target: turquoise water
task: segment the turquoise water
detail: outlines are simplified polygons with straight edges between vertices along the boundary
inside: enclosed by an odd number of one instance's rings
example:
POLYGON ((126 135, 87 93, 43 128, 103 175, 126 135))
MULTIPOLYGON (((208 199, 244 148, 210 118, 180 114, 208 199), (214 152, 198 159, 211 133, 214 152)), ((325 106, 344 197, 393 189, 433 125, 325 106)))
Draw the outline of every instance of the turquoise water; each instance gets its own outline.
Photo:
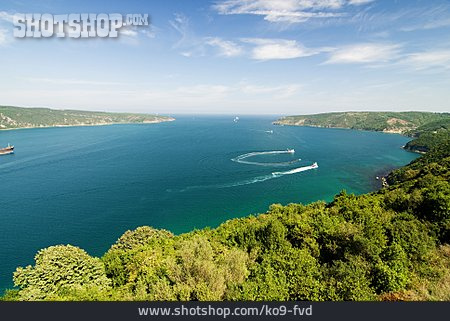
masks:
POLYGON ((265 211, 271 203, 308 202, 319 200, 329 200, 342 189, 355 193, 364 193, 376 189, 376 175, 408 163, 417 156, 399 148, 409 140, 399 135, 337 129, 271 126, 272 117, 242 117, 238 123, 233 123, 233 117, 203 117, 181 116, 174 122, 159 124, 33 129, 0 132, 0 147, 9 143, 16 145, 16 155, 0 156, 0 173, 2 180, 0 187, 0 288, 12 287, 12 273, 16 267, 33 263, 33 257, 39 249, 57 244, 73 244, 83 248, 93 255, 101 256, 125 230, 145 225, 168 229, 176 234, 207 226, 215 226, 228 219, 265 211), (282 151, 294 147, 295 153, 258 154, 244 159, 254 164, 231 161, 243 154, 266 151, 282 151), (310 165, 317 161, 320 168, 289 175, 272 175, 272 172, 285 172, 295 168, 310 165))

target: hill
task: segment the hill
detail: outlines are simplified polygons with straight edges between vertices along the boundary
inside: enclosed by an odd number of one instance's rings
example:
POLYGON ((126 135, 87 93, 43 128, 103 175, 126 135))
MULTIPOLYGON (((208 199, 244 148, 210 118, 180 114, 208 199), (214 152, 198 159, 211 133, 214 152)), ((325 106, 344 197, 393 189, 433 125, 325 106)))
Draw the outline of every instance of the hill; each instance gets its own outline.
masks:
POLYGON ((380 131, 391 133, 405 134, 409 133, 413 134, 416 129, 427 124, 434 124, 437 126, 443 122, 448 126, 450 119, 450 113, 413 112, 338 112, 334 113, 328 113, 309 115, 301 115, 283 117, 273 123, 279 125, 308 126, 332 128, 343 128, 380 131))
POLYGON ((164 116, 143 114, 123 113, 94 112, 90 111, 66 110, 57 110, 45 108, 28 108, 8 106, 0 106, 0 129, 36 128, 41 127, 76 126, 83 126, 102 125, 126 123, 156 123, 175 120, 173 118, 164 116))
POLYGON ((411 151, 422 152, 427 152, 431 148, 439 148, 441 142, 446 142, 450 141, 450 118, 445 118, 439 120, 433 121, 425 124, 417 128, 406 133, 408 135, 412 137, 417 138, 405 144, 404 148, 411 151))
MULTIPOLYGON (((123 234, 102 258, 94 258, 81 249, 70 245, 57 245, 39 251, 35 258, 35 266, 18 267, 13 278, 17 289, 8 291, 2 300, 274 300, 333 300, 450 300, 450 142, 447 134, 430 135, 425 142, 427 153, 410 164, 390 174, 388 178, 390 185, 376 192, 357 196, 342 191, 329 203, 319 201, 309 204, 272 205, 266 213, 230 220, 214 229, 207 228, 179 235, 149 227, 141 227, 123 234)), ((418 137, 436 132, 434 126, 431 132, 424 129, 418 137)), ((449 132, 443 128, 440 133, 449 132)))

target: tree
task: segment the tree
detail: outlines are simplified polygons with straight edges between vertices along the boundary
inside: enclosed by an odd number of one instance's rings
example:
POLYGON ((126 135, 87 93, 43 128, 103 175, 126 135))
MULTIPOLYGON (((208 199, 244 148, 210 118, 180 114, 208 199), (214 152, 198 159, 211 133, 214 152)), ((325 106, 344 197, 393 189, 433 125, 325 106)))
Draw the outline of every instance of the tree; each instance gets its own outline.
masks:
POLYGON ((76 289, 84 288, 90 291, 107 292, 110 288, 111 282, 106 276, 103 264, 98 258, 91 257, 83 250, 77 247, 69 245, 57 245, 39 251, 35 257, 35 266, 28 266, 24 268, 19 267, 14 274, 14 284, 20 288, 19 295, 21 300, 42 300, 49 299, 51 300, 64 299, 64 293, 76 289))

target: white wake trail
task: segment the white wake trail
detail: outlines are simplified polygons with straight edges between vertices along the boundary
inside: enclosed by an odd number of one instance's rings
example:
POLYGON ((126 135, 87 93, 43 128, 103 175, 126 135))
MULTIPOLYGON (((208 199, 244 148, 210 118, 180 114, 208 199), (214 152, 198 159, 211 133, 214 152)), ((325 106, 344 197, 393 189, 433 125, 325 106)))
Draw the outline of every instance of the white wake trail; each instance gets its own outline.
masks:
MULTIPOLYGON (((265 175, 231 183, 220 184, 210 185, 201 185, 189 186, 185 188, 177 191, 180 192, 185 192, 190 190, 205 189, 214 189, 229 188, 239 186, 248 185, 256 183, 262 182, 273 179, 278 178, 284 175, 289 175, 313 169, 318 168, 317 162, 312 164, 313 165, 295 168, 287 171, 279 172, 272 172, 271 175, 265 175)), ((250 157, 261 155, 280 154, 294 154, 295 152, 292 148, 287 150, 270 151, 260 152, 253 152, 240 155, 237 157, 230 160, 240 163, 247 164, 263 166, 287 166, 300 161, 302 159, 298 159, 291 161, 285 162, 271 163, 267 163, 253 162, 245 160, 250 157)))
POLYGON ((318 168, 318 164, 316 163, 311 164, 313 165, 301 167, 293 169, 288 171, 282 172, 273 172, 272 175, 278 177, 284 175, 289 175, 305 171, 318 168))
POLYGON ((289 175, 309 170, 318 168, 317 162, 312 164, 313 165, 296 168, 288 171, 282 172, 274 172, 270 175, 259 176, 254 178, 240 181, 232 183, 212 185, 192 186, 186 187, 178 192, 184 192, 195 189, 209 189, 213 188, 215 189, 228 188, 252 184, 262 182, 273 179, 278 178, 284 175, 289 175))
POLYGON ((274 162, 270 163, 262 162, 257 162, 246 160, 246 159, 251 157, 263 155, 284 154, 292 154, 296 151, 292 150, 280 150, 278 151, 270 151, 258 152, 254 152, 243 154, 231 159, 234 162, 251 165, 266 166, 273 166, 271 167, 280 166, 287 166, 291 165, 300 161, 302 159, 296 159, 291 161, 283 162, 274 162))

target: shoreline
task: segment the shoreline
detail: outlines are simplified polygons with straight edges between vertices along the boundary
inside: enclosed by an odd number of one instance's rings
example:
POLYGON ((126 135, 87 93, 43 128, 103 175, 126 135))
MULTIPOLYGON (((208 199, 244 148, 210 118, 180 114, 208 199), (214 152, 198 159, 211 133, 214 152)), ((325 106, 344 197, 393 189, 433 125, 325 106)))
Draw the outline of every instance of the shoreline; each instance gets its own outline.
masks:
MULTIPOLYGON (((381 131, 377 130, 363 129, 359 129, 344 127, 340 127, 313 125, 286 124, 281 123, 277 121, 271 123, 276 126, 306 127, 325 129, 336 129, 355 130, 360 131, 375 132, 389 134, 395 134, 412 139, 410 140, 411 142, 415 137, 408 136, 403 132, 388 130, 383 130, 381 131)), ((376 191, 389 187, 389 182, 388 184, 387 178, 389 175, 395 168, 387 172, 382 170, 381 173, 375 177, 375 182, 374 186, 376 191)), ((400 148, 407 152, 415 153, 421 155, 420 157, 426 154, 426 152, 410 149, 405 148, 406 144, 400 147, 400 148)))
MULTIPOLYGON (((410 141, 414 140, 414 137, 409 136, 402 132, 397 131, 385 130, 379 131, 381 130, 360 129, 345 127, 322 126, 318 125, 305 125, 287 124, 279 123, 276 121, 271 123, 276 126, 306 127, 314 128, 327 129, 339 129, 352 130, 361 131, 374 132, 388 134, 395 134, 412 139, 410 141)), ((406 145, 400 147, 402 148, 402 149, 408 152, 416 153, 421 155, 425 155, 427 153, 422 151, 410 149, 405 148, 406 145)))
POLYGON ((82 124, 59 124, 44 126, 31 126, 27 127, 5 128, 0 128, 0 132, 3 131, 17 130, 34 129, 56 128, 79 127, 94 127, 99 126, 122 125, 138 124, 137 125, 153 124, 176 121, 176 119, 172 117, 166 119, 138 122, 116 122, 104 123, 82 124))
POLYGON ((276 121, 275 121, 271 123, 276 126, 281 126, 302 127, 318 128, 329 129, 341 129, 350 130, 363 131, 374 132, 390 134, 396 134, 401 135, 407 137, 411 137, 404 134, 404 133, 400 131, 389 130, 385 130, 379 131, 381 130, 362 129, 345 127, 331 126, 310 125, 304 125, 290 124, 280 123, 276 121))

